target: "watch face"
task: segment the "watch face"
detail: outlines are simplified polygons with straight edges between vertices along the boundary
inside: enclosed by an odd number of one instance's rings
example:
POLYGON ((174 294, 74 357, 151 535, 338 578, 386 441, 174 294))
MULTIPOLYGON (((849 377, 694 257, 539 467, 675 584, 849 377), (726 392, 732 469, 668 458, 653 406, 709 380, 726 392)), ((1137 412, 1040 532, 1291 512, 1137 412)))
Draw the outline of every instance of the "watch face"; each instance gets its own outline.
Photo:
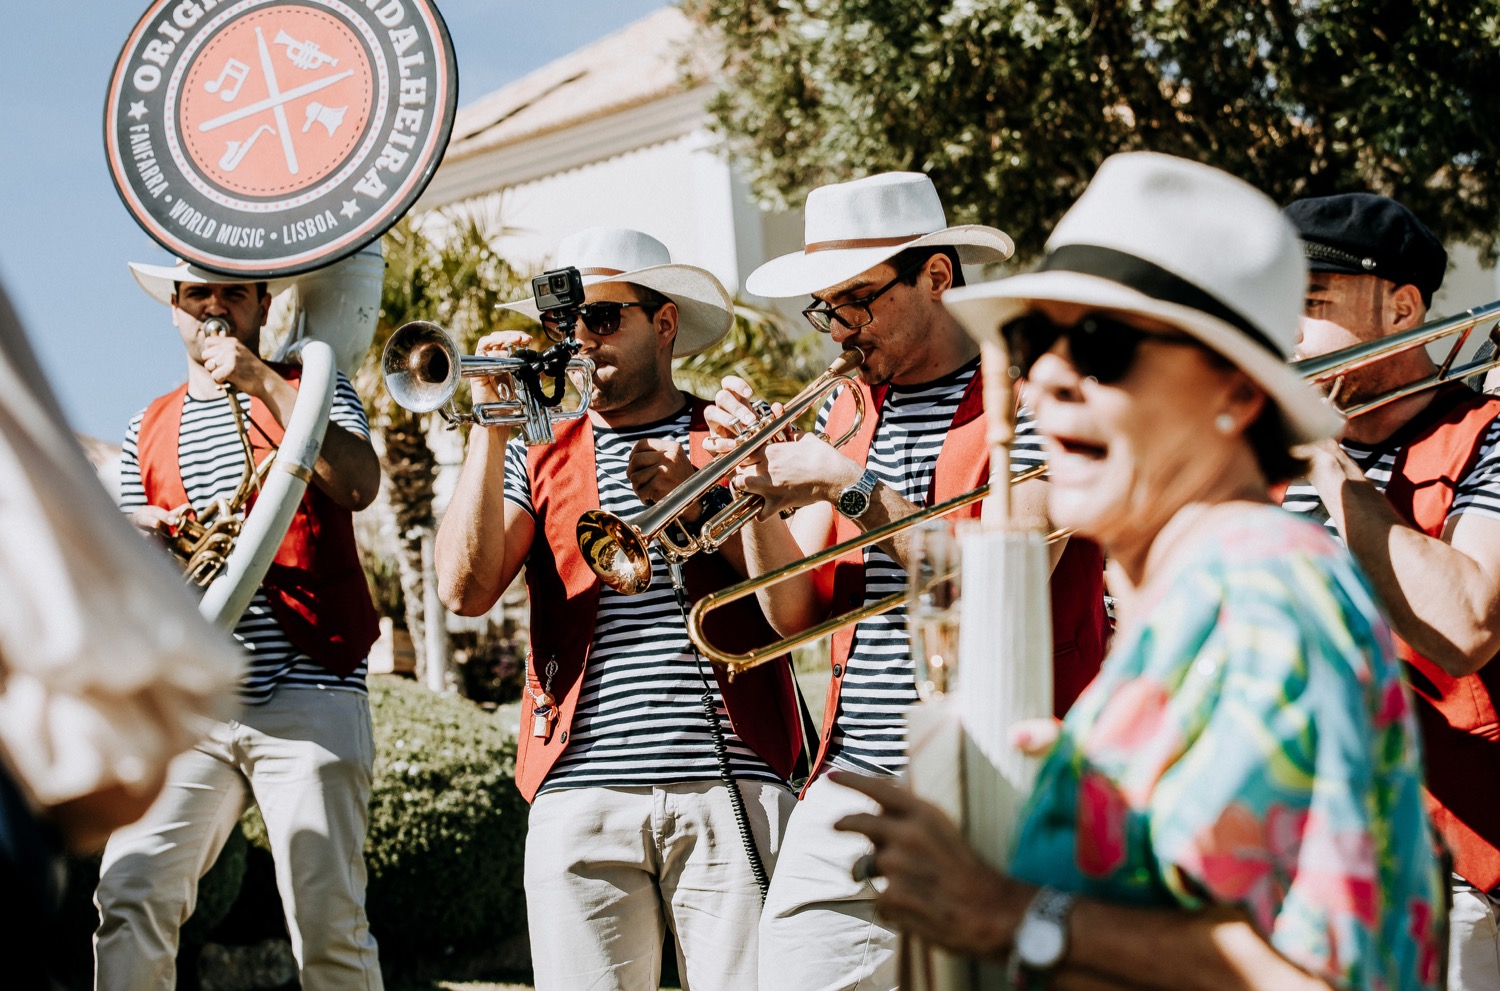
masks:
POLYGON ((856 489, 846 489, 839 495, 838 509, 844 515, 851 518, 860 516, 867 509, 869 502, 869 496, 856 489))
POLYGON ((1065 931, 1062 925, 1056 921, 1027 918, 1016 933, 1016 949, 1022 961, 1029 967, 1037 969, 1047 969, 1056 965, 1065 950, 1065 931))

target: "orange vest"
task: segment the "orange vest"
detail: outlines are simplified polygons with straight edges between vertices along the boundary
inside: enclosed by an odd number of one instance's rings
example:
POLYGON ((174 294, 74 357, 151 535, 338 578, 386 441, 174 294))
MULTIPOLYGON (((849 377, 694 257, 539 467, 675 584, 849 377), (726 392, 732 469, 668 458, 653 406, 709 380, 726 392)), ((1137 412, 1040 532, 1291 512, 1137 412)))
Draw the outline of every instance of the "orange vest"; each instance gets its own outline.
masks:
MULTIPOLYGON (((528 478, 537 528, 525 569, 531 616, 527 679, 531 692, 539 694, 543 688, 539 678, 550 660, 558 662, 550 690, 558 705, 557 719, 546 739, 532 736, 524 719, 519 739, 516 784, 529 802, 567 746, 594 634, 601 583, 580 552, 575 530, 581 513, 600 506, 592 426, 586 417, 555 424, 555 442, 528 449, 528 478)), ((780 660, 758 666, 729 680, 724 670, 711 664, 735 734, 783 778, 789 777, 802 747, 789 666, 780 660)), ((706 627, 715 642, 737 651, 770 642, 776 637, 761 614, 753 596, 716 611, 706 627)), ((688 595, 694 600, 738 581, 739 577, 719 555, 696 554, 683 566, 688 595)), ((702 447, 707 434, 703 400, 690 396, 690 461, 698 468, 711 460, 702 447)))
MULTIPOLYGON (((1500 885, 1500 802, 1493 787, 1500 781, 1500 725, 1496 702, 1500 695, 1500 665, 1492 660, 1476 673, 1455 679, 1398 638, 1396 645, 1415 696, 1424 741, 1429 809, 1435 825, 1454 856, 1454 870, 1481 891, 1491 891, 1500 885)), ((1398 514, 1425 534, 1440 539, 1458 482, 1473 468, 1490 425, 1500 413, 1500 399, 1478 395, 1462 385, 1442 390, 1422 413, 1387 442, 1389 446, 1401 445, 1385 495, 1398 514)))
MULTIPOLYGON (((1070 539, 1049 581, 1053 644, 1054 712, 1061 717, 1098 672, 1107 650, 1110 630, 1104 603, 1103 556, 1096 543, 1075 536, 1070 539)), ((938 457, 928 502, 931 506, 974 490, 989 480, 989 450, 983 410, 981 376, 976 373, 965 389, 938 457)), ((843 612, 862 605, 865 597, 863 550, 856 550, 833 563, 831 579, 825 569, 820 575, 820 593, 828 597, 832 611, 843 612)), ((834 634, 832 644, 832 670, 815 770, 823 760, 831 741, 854 632, 852 625, 834 634)), ((858 432, 840 451, 862 465, 867 459, 888 387, 871 388, 861 380, 854 385, 864 393, 866 416, 858 432)), ((840 394, 830 412, 826 433, 831 437, 841 436, 852 422, 855 403, 846 390, 840 394)), ((861 533, 853 521, 835 514, 835 540, 840 543, 861 533)), ((948 515, 954 519, 979 517, 980 501, 948 515)))
MULTIPOLYGON (((288 641, 331 673, 341 678, 353 673, 379 635, 379 625, 355 541, 351 512, 338 506, 314 484, 309 484, 261 586, 288 641)), ((153 401, 144 412, 138 438, 138 460, 147 503, 171 510, 189 501, 180 470, 178 448, 187 384, 153 401)), ((260 399, 250 397, 251 442, 257 464, 281 442, 285 431, 260 399)), ((276 364, 271 366, 296 387, 300 382, 300 367, 276 364)))

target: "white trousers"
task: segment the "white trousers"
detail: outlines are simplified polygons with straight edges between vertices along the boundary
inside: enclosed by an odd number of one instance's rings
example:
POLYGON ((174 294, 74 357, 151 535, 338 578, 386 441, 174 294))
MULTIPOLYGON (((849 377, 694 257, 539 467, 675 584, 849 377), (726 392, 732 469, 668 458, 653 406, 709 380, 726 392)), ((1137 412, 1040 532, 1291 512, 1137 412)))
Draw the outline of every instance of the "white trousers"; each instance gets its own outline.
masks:
MULTIPOLYGON (((756 987, 756 929, 761 907, 759 889, 751 870, 725 787, 717 781, 652 787, 560 789, 539 794, 530 812, 524 874, 534 978, 536 991, 638 991, 659 986, 665 925, 674 933, 683 988, 710 991, 753 991, 756 987)), ((738 783, 759 853, 768 873, 777 866, 784 824, 796 799, 786 786, 743 780, 738 783)))
POLYGON ((760 987, 765 991, 888 991, 897 987, 897 933, 875 919, 873 905, 876 889, 872 881, 856 882, 850 874, 855 861, 873 848, 861 834, 834 831, 831 824, 846 815, 879 810, 874 801, 823 778, 816 779, 792 813, 760 925, 760 987))
POLYGON ((1448 991, 1493 991, 1500 988, 1500 900, 1469 885, 1455 875, 1453 879, 1450 931, 1448 991))
POLYGON ((355 692, 297 688, 278 690, 267 703, 243 707, 237 720, 215 724, 211 736, 172 763, 163 793, 140 821, 113 833, 106 847, 95 897, 102 918, 95 936, 96 991, 171 991, 176 985, 175 963, 181 926, 194 910, 199 879, 210 869, 251 797, 261 807, 302 986, 306 991, 382 991, 375 940, 369 931, 364 907, 366 875, 363 855, 374 749, 367 697, 355 692))

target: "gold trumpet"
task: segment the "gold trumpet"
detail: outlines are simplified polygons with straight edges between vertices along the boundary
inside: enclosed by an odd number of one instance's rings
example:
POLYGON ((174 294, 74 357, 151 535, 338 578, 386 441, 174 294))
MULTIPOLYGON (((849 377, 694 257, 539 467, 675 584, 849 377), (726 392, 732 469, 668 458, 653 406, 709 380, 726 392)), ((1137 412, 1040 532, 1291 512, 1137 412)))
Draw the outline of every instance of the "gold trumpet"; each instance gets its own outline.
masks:
MULTIPOLYGON (((1500 299, 1468 310, 1456 316, 1435 320, 1401 333, 1377 340, 1358 343, 1326 354, 1306 358, 1290 363, 1295 372, 1314 384, 1335 382, 1329 398, 1336 403, 1338 389, 1337 380, 1347 373, 1397 354, 1435 342, 1456 334, 1457 338, 1436 371, 1428 377, 1397 387, 1368 400, 1348 406, 1336 407, 1346 417, 1353 417, 1414 394, 1482 374, 1500 365, 1500 347, 1495 347, 1490 355, 1456 365, 1457 357, 1475 326, 1490 320, 1500 319, 1500 299)), ((1496 345, 1500 340, 1499 327, 1492 327, 1488 336, 1489 344, 1496 345)))
MULTIPOLYGON (((709 641, 704 629, 707 613, 790 578, 822 566, 852 552, 886 540, 910 528, 951 513, 984 499, 990 494, 992 486, 986 483, 968 492, 863 533, 847 541, 703 597, 690 610, 686 625, 689 637, 703 655, 713 662, 724 666, 732 676, 849 626, 903 605, 908 599, 908 591, 902 591, 829 618, 800 632, 744 653, 734 653, 722 650, 709 641)), ((1011 475, 1007 483, 1012 485, 1046 476, 1046 466, 1039 466, 1011 475)), ((1048 543, 1069 536, 1071 530, 1057 529, 1047 535, 1048 543)))
POLYGON ((416 413, 438 411, 449 424, 466 422, 485 427, 521 425, 527 445, 550 443, 554 438, 552 423, 580 418, 588 411, 594 365, 589 358, 573 357, 566 362, 566 372, 582 375, 575 382, 579 397, 577 407, 565 408, 559 404, 564 383, 557 381, 551 402, 544 402, 534 377, 546 355, 535 358, 462 355, 451 337, 437 325, 426 321, 415 321, 399 327, 388 340, 382 356, 382 378, 395 403, 416 413), (474 404, 470 413, 459 413, 452 401, 462 377, 496 376, 501 398, 498 402, 474 404), (533 382, 522 381, 531 375, 533 382))
MULTIPOLYGON (((243 526, 243 509, 250 496, 261 487, 274 461, 276 452, 272 451, 258 466, 255 462, 253 448, 236 389, 225 383, 219 387, 229 405, 243 452, 244 463, 240 481, 232 498, 218 500, 201 514, 190 514, 191 506, 185 505, 176 509, 168 549, 182 564, 185 579, 191 584, 205 588, 222 572, 243 526)), ((230 333, 230 324, 221 317, 210 317, 201 322, 204 335, 218 336, 230 333)))
MULTIPOLYGON (((650 543, 659 540, 668 561, 681 561, 701 551, 715 552, 731 535, 761 512, 764 498, 751 494, 740 495, 702 524, 695 538, 682 523, 680 517, 759 448, 776 439, 788 426, 832 392, 851 384, 865 355, 857 348, 848 348, 824 372, 786 404, 781 415, 767 415, 740 437, 737 447, 709 463, 662 500, 629 520, 600 509, 584 512, 577 525, 577 541, 585 559, 604 583, 624 595, 638 594, 650 587, 652 572, 650 543)), ((841 447, 858 431, 864 416, 863 394, 855 390, 856 411, 852 424, 843 436, 828 442, 841 447)))

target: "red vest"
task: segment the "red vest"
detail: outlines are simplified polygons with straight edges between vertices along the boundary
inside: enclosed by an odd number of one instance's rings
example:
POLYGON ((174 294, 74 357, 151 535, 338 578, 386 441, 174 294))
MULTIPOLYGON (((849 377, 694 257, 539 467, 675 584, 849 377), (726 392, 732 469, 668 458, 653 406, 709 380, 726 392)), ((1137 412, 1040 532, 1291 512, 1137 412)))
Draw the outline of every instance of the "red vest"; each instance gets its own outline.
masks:
MULTIPOLYGON (((355 542, 351 512, 338 506, 314 484, 309 484, 261 586, 283 631, 292 644, 335 676, 345 677, 354 671, 379 635, 379 625, 355 542)), ((147 503, 171 510, 189 501, 180 471, 178 449, 186 385, 153 401, 144 413, 138 437, 138 459, 147 503)), ((250 397, 251 438, 257 464, 282 441, 284 430, 259 398, 250 397)), ((300 381, 300 367, 273 364, 273 368, 295 386, 300 381)))
MULTIPOLYGON (((531 691, 539 694, 548 661, 558 662, 550 690, 560 709, 547 739, 535 737, 524 719, 519 739, 516 784, 530 802, 567 745, 586 666, 593 642, 601 584, 578 548, 575 525, 584 511, 600 507, 592 426, 586 417, 555 424, 555 442, 528 449, 528 478, 537 527, 525 568, 531 612, 530 645, 527 679, 531 691)), ((711 664, 735 734, 783 778, 789 777, 802 747, 789 665, 777 662, 760 665, 729 680, 723 668, 711 664)), ((771 642, 775 637, 752 596, 714 613, 705 628, 715 642, 736 650, 771 642)), ((740 576, 718 555, 696 554, 684 566, 684 578, 692 599, 737 582, 740 576)), ((690 396, 690 461, 699 468, 710 460, 702 446, 708 431, 702 414, 708 403, 690 396)))
MULTIPOLYGON (((1496 701, 1500 696, 1500 665, 1492 660, 1476 673, 1455 679, 1398 638, 1397 653, 1407 664, 1408 681, 1413 690, 1425 748, 1429 812, 1454 857, 1454 870, 1479 889, 1490 892, 1500 885, 1500 800, 1494 789, 1500 778, 1500 724, 1496 701)), ((1458 482, 1473 468, 1486 433, 1500 411, 1500 399, 1477 395, 1461 385, 1440 392, 1420 415, 1386 444, 1405 444, 1396 459, 1386 496, 1399 515, 1427 535, 1440 539, 1458 482)))
MULTIPOLYGON (((1053 642, 1054 712, 1061 717, 1097 673, 1107 651, 1110 629, 1104 602, 1103 556, 1096 543, 1072 536, 1052 573, 1049 584, 1053 642)), ((974 490, 989 480, 989 454, 980 375, 976 373, 962 396, 936 463, 929 506, 974 490)), ((831 577, 826 569, 820 572, 819 590, 836 613, 859 607, 866 598, 862 549, 834 561, 831 577)), ((828 691, 817 764, 821 764, 829 746, 854 633, 852 625, 834 634, 832 644, 832 678, 828 691)), ((869 388, 861 379, 855 386, 864 392, 866 416, 858 432, 840 451, 860 464, 866 462, 888 387, 869 388)), ((845 389, 830 412, 827 433, 831 438, 842 435, 853 420, 854 403, 845 389)), ((835 541, 850 540, 861 532, 853 522, 836 513, 835 541)), ((948 515, 952 519, 979 517, 980 501, 948 515)))

